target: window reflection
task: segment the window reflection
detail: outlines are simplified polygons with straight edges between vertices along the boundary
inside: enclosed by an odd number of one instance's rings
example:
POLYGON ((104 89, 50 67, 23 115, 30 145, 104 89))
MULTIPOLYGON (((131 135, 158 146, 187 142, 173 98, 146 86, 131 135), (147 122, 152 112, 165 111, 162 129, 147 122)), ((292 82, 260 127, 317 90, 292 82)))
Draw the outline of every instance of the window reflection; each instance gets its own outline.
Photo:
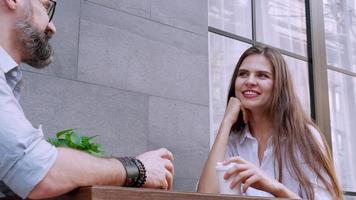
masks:
POLYGON ((294 89, 298 96, 303 108, 306 113, 311 114, 310 107, 310 97, 309 82, 308 67, 308 63, 304 61, 293 58, 288 56, 283 56, 286 61, 288 65, 289 70, 291 73, 293 80, 294 89))
POLYGON ((329 70, 328 74, 329 82, 329 92, 330 106, 331 122, 332 134, 333 156, 337 174, 344 190, 349 191, 356 191, 356 153, 355 155, 356 147, 354 143, 356 139, 355 131, 356 129, 355 117, 356 119, 356 78, 329 70))
POLYGON ((209 33, 210 71, 210 100, 211 130, 212 131, 211 138, 211 144, 213 142, 221 121, 223 117, 226 106, 226 101, 229 84, 233 71, 238 60, 241 55, 250 45, 218 35, 213 33, 209 33))
POLYGON ((326 46, 327 60, 328 64, 350 70, 356 72, 356 2, 353 0, 323 0, 324 8, 324 20, 325 28, 326 46))
POLYGON ((307 48, 306 25, 305 2, 304 0, 256 0, 256 21, 257 41, 298 54, 303 56, 307 56, 307 48))
POLYGON ((223 30, 234 34, 248 38, 252 39, 252 25, 251 4, 251 0, 209 0, 209 26, 223 30))

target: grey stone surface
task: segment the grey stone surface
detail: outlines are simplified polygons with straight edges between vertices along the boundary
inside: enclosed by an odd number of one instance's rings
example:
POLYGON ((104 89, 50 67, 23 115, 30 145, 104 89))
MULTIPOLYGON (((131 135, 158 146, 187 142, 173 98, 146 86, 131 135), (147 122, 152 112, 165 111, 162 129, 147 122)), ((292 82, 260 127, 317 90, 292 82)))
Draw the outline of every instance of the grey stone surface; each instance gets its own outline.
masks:
POLYGON ((196 190, 198 179, 179 178, 175 178, 173 184, 173 191, 180 192, 196 192, 196 190))
POLYGON ((80 39, 80 46, 78 78, 86 82, 95 83, 128 90, 140 92, 152 95, 171 98, 204 105, 208 105, 208 56, 207 37, 200 36, 170 27, 166 26, 141 18, 121 13, 95 5, 85 4, 83 6, 80 39))
POLYGON ((176 174, 174 185, 174 191, 195 191, 196 185, 209 150, 209 79, 207 21, 207 0, 77 0, 69 1, 59 1, 54 20, 57 26, 57 34, 51 41, 55 49, 55 62, 47 69, 39 71, 24 67, 28 72, 24 72, 25 88, 21 102, 25 112, 30 120, 36 126, 43 123, 43 129, 47 136, 53 136, 56 131, 68 128, 78 128, 81 133, 88 135, 100 135, 96 140, 103 144, 109 155, 136 155, 145 151, 166 147, 174 153, 176 174))
POLYGON ((80 18, 81 0, 73 0, 69 1, 58 1, 53 21, 57 29, 56 35, 51 39, 51 43, 55 51, 54 59, 54 63, 47 68, 43 70, 37 70, 28 66, 24 65, 24 69, 28 71, 33 71, 38 73, 49 74, 59 77, 62 77, 75 80, 77 76, 78 45, 79 25, 80 18))
POLYGON ((149 100, 149 148, 167 147, 173 153, 175 158, 174 162, 175 166, 176 177, 183 178, 190 178, 194 179, 199 177, 204 163, 209 150, 209 112, 207 106, 192 105, 192 104, 160 98, 150 97, 149 100))
POLYGON ((55 132, 63 129, 72 128, 78 128, 84 135, 100 135, 96 140, 103 145, 104 149, 110 154, 119 155, 135 155, 147 150, 147 143, 148 125, 147 121, 148 111, 148 97, 134 93, 128 92, 72 81, 65 80, 43 75, 32 73, 24 73, 25 88, 21 102, 28 117, 36 128, 41 123, 47 136, 53 136, 55 132))
POLYGON ((124 12, 143 17, 148 18, 150 17, 150 0, 89 0, 87 1, 91 2, 105 6, 111 8, 124 12))
POLYGON ((158 21, 165 24, 169 24, 169 25, 187 30, 196 33, 203 35, 207 35, 208 31, 208 0, 178 0, 180 1, 174 0, 151 0, 151 19, 158 21))

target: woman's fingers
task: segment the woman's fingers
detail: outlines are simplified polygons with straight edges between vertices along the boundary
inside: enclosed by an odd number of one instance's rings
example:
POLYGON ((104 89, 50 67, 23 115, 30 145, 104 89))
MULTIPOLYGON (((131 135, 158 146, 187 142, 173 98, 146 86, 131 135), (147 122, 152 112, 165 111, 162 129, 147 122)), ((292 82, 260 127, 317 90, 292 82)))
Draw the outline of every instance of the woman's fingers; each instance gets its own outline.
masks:
POLYGON ((247 114, 244 108, 242 107, 241 107, 243 119, 244 124, 247 124, 247 115, 246 117, 247 114))
POLYGON ((250 186, 258 181, 259 181, 260 177, 259 175, 255 174, 253 175, 246 179, 246 180, 243 186, 243 193, 246 193, 247 190, 250 186))
POLYGON ((225 111, 224 119, 225 119, 230 122, 234 124, 237 121, 240 110, 241 103, 238 99, 234 97, 230 97, 227 107, 225 111))
POLYGON ((226 160, 222 163, 225 165, 227 165, 231 163, 243 164, 250 163, 246 161, 240 157, 238 156, 234 156, 236 157, 232 157, 227 160, 226 160))
POLYGON ((245 180, 254 175, 254 170, 250 169, 243 171, 237 174, 232 181, 230 185, 230 187, 231 189, 237 187, 235 186, 240 186, 245 180))
POLYGON ((249 115, 248 111, 242 106, 240 106, 241 111, 242 109, 243 120, 246 125, 248 123, 249 115))
POLYGON ((226 171, 224 175, 224 179, 226 179, 226 180, 230 178, 232 176, 240 173, 241 172, 246 170, 249 169, 249 165, 247 164, 235 164, 235 166, 230 168, 230 169, 226 171))

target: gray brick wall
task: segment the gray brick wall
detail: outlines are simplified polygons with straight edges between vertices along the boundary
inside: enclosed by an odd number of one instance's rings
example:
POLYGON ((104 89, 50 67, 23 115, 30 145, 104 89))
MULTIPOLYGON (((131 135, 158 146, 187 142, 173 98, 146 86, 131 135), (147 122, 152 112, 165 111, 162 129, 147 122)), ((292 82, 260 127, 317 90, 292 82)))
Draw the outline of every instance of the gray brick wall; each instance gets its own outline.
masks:
POLYGON ((209 150, 209 90, 207 17, 207 0, 68 0, 59 1, 54 20, 58 32, 52 41, 55 51, 55 62, 47 69, 35 70, 23 65, 25 88, 21 102, 28 117, 35 126, 42 124, 47 136, 53 136, 56 131, 67 128, 78 128, 83 133, 90 135, 100 135, 96 140, 102 143, 108 154, 121 155, 136 155, 142 152, 165 146, 175 154, 176 175, 174 185, 174 191, 194 191, 196 183, 209 150))

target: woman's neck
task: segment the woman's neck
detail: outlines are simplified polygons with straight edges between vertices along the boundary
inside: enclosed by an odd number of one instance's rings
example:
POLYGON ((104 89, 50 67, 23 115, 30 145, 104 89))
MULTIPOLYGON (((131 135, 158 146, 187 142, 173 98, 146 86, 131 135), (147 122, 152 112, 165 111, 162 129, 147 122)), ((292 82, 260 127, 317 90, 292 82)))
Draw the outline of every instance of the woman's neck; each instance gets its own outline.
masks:
POLYGON ((249 119, 249 126, 251 133, 256 139, 259 143, 261 142, 265 144, 273 133, 273 127, 271 122, 271 118, 267 114, 263 113, 251 113, 251 115, 249 119))
POLYGON ((249 125, 250 131, 253 137, 257 140, 258 144, 258 156, 260 165, 261 165, 264 157, 264 153, 267 147, 268 141, 269 139, 272 135, 273 131, 273 127, 271 122, 271 118, 267 115, 262 113, 256 114, 252 113, 249 119, 249 125))

